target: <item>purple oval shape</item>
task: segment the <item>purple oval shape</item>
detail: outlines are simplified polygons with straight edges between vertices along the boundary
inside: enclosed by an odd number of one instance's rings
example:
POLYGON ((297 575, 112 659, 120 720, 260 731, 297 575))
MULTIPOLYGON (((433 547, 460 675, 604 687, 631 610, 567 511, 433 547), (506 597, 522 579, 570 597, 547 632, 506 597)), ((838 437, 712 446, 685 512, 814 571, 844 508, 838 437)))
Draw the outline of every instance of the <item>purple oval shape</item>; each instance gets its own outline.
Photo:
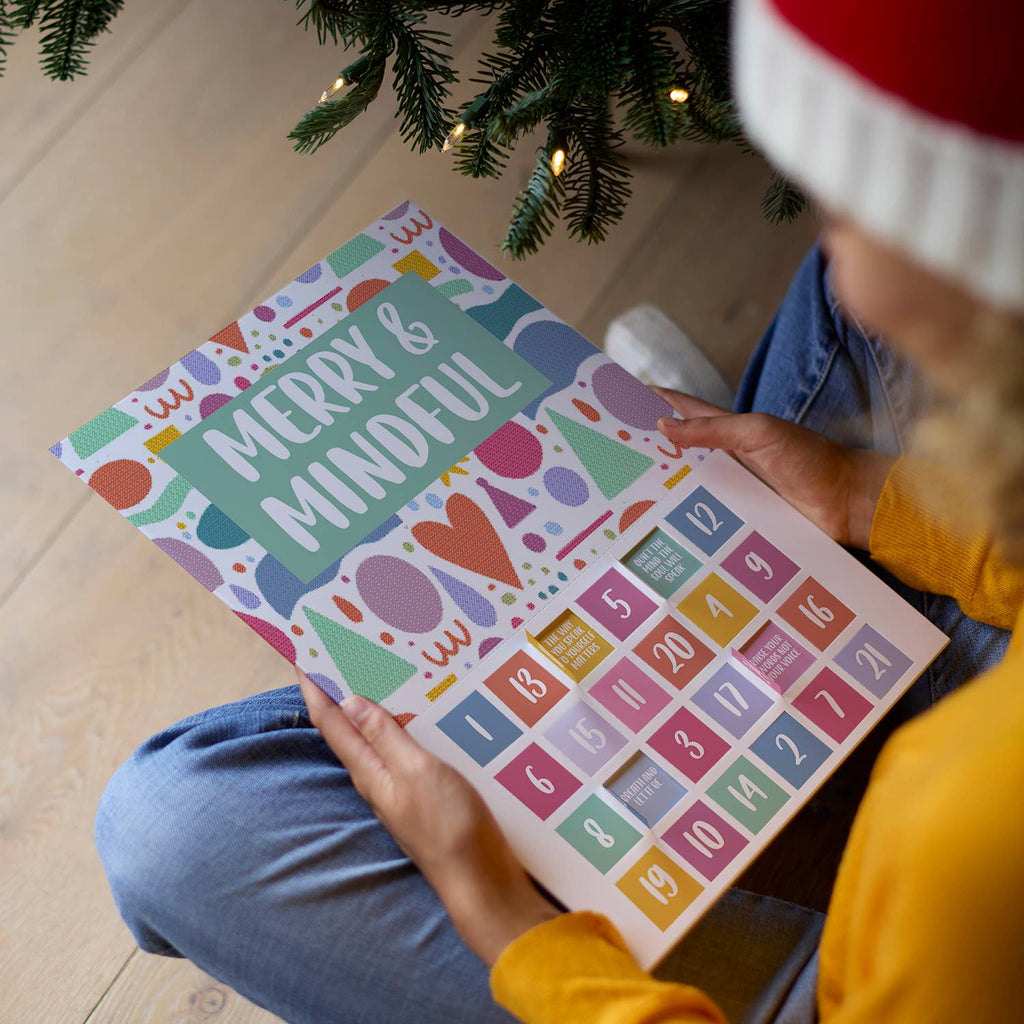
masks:
POLYGON ((218 366, 204 354, 200 350, 196 349, 182 357, 180 361, 182 367, 201 384, 211 386, 217 384, 221 378, 221 372, 218 366))
POLYGON ((577 507, 585 503, 589 497, 589 488, 583 477, 568 467, 554 466, 544 472, 543 481, 545 488, 550 496, 564 505, 572 507, 577 507))
POLYGON ((486 280, 497 281, 503 280, 505 276, 445 228, 441 227, 439 231, 439 239, 445 251, 453 261, 462 268, 475 275, 486 280))
POLYGON ((360 596, 370 611, 387 624, 401 631, 418 634, 428 632, 438 626, 442 619, 444 608, 441 596, 432 582, 425 574, 404 559, 389 555, 373 555, 362 562, 356 570, 355 581, 360 596))
POLYGON ((594 395, 610 414, 624 423, 637 429, 655 431, 660 417, 673 415, 673 410, 667 403, 616 363, 605 363, 593 373, 592 386, 594 395))
POLYGON ((475 624, 483 628, 492 628, 497 620, 496 610, 488 600, 467 584, 435 567, 431 567, 431 572, 463 613, 475 624))
POLYGON ((251 591, 239 586, 232 584, 229 588, 241 605, 248 610, 252 610, 256 608, 261 604, 261 600, 259 596, 251 591))
POLYGON ((153 542, 210 591, 214 591, 225 581, 213 562, 202 553, 185 542, 176 538, 155 538, 153 542))
POLYGON ((260 320, 264 322, 272 322, 276 316, 276 311, 271 307, 264 305, 258 305, 253 311, 255 316, 260 320))
POLYGON ((344 698, 344 694, 336 682, 329 677, 320 673, 310 672, 306 674, 309 679, 336 702, 340 704, 344 698))
POLYGON ((527 533, 522 538, 523 544, 530 550, 536 553, 542 552, 546 548, 547 544, 546 540, 538 534, 534 533, 527 533))

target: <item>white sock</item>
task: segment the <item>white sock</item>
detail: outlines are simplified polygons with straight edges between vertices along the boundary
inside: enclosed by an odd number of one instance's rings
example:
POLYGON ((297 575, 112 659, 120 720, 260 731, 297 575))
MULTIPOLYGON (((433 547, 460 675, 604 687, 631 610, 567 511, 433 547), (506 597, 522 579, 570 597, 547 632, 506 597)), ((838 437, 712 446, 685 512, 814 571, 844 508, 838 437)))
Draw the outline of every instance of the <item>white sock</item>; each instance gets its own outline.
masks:
POLYGON ((644 383, 684 392, 726 409, 732 409, 734 394, 718 370, 694 341, 659 308, 648 303, 632 308, 614 319, 606 331, 604 349, 607 355, 644 383))

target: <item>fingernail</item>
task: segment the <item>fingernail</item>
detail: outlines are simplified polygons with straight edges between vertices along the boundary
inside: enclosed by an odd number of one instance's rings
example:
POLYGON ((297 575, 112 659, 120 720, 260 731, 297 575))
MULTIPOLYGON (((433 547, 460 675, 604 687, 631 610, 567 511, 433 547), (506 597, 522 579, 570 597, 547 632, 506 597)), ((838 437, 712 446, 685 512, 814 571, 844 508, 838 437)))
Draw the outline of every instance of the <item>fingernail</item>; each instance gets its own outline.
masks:
POLYGON ((370 702, 364 698, 357 696, 350 696, 343 701, 342 708, 346 715, 357 725, 366 718, 370 711, 372 706, 370 702))

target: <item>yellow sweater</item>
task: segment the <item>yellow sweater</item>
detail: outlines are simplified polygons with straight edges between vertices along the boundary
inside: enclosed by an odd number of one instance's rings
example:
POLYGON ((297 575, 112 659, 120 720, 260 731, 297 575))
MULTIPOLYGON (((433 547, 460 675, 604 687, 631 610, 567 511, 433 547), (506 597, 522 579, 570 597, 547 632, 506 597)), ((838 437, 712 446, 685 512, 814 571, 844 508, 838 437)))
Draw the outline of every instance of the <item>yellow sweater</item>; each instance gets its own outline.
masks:
MULTIPOLYGON (((881 752, 841 864, 821 944, 818 1001, 822 1024, 906 1024, 1002 1022, 1024 1018, 1024 701, 1024 573, 1000 565, 987 542, 958 539, 913 499, 913 467, 900 459, 886 482, 872 525, 871 556, 917 588, 954 597, 970 617, 1016 630, 1002 665, 947 698, 933 710, 898 731, 881 752)), ((496 1000, 529 1024, 658 1024, 725 1020, 713 1002, 695 987, 656 981, 638 967, 607 918, 591 913, 568 913, 527 932, 507 947, 492 970, 491 983, 496 1000)))

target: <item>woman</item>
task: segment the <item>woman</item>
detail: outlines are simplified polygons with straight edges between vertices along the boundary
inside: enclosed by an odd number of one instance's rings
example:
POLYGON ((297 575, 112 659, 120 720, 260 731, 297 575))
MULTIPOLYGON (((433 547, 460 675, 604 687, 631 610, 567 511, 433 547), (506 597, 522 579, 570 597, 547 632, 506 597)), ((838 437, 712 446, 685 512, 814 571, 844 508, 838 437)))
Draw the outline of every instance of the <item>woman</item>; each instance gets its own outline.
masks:
MULTIPOLYGON (((488 980, 498 1003, 525 1021, 717 1021, 725 1018, 714 997, 748 1020, 853 1022, 1006 1021, 1018 1014, 1017 976, 1024 939, 1024 817, 1018 809, 1024 771, 1024 628, 1020 626, 1001 663, 898 732, 880 756, 842 863, 817 957, 819 915, 741 893, 722 902, 670 958, 658 982, 638 968, 605 918, 560 912, 528 880, 480 799, 458 774, 420 749, 382 710, 356 697, 339 708, 300 678, 309 713, 293 687, 193 717, 150 740, 111 782, 98 817, 97 838, 119 907, 144 949, 189 958, 291 1021, 508 1021, 488 995, 488 980), (353 791, 352 783, 395 838, 400 852, 353 791)), ((737 93, 749 135, 825 207, 828 266, 812 252, 747 373, 736 416, 675 393, 665 395, 686 419, 663 422, 663 433, 679 444, 727 448, 837 540, 862 549, 919 593, 922 606, 953 635, 952 655, 924 681, 924 704, 1000 659, 1024 595, 1024 506, 1024 138, 1015 66, 1023 19, 991 0, 744 0, 737 13, 737 93), (894 456, 919 403, 901 355, 910 359, 948 404, 923 433, 922 443, 938 461, 928 469, 894 456), (978 498, 970 517, 949 518, 966 496, 978 498), (862 325, 885 336, 895 352, 871 339, 862 325), (852 319, 839 319, 834 294, 852 319)))

